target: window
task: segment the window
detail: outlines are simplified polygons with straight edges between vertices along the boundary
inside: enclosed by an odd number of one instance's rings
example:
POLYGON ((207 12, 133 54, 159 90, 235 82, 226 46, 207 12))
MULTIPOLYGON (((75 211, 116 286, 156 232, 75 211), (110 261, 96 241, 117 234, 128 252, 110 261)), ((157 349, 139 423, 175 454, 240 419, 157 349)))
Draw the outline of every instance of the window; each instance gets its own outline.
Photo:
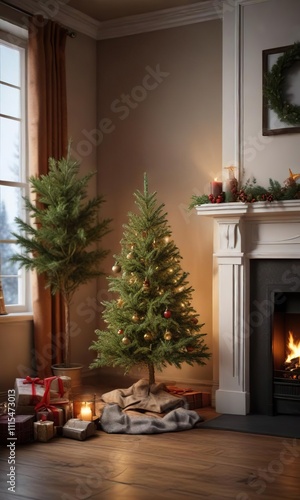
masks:
POLYGON ((26 50, 25 41, 0 30, 0 260, 0 272, 5 304, 7 312, 16 312, 29 311, 29 276, 23 269, 19 270, 18 265, 11 263, 9 259, 13 254, 20 251, 13 238, 12 231, 17 231, 18 229, 14 221, 15 217, 25 218, 24 203, 22 198, 27 192, 27 185, 26 180, 28 176, 26 156, 26 93, 25 62, 26 50))

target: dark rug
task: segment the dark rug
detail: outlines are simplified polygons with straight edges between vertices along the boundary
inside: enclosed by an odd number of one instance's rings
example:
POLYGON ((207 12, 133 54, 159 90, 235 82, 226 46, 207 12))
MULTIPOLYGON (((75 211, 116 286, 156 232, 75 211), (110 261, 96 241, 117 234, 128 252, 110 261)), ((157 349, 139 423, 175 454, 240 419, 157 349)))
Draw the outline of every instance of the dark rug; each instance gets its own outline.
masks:
POLYGON ((200 428, 210 429, 225 430, 249 433, 269 435, 281 437, 296 438, 300 439, 300 415, 280 415, 272 416, 251 414, 247 415, 235 415, 223 414, 215 418, 206 421, 200 424, 200 428))

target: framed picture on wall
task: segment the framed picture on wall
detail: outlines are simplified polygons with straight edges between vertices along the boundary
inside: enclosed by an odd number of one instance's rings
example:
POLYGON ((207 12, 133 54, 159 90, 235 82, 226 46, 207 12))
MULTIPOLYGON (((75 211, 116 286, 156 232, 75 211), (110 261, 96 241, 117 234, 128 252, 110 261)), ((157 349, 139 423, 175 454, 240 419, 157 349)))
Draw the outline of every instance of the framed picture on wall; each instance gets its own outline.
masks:
POLYGON ((262 51, 262 74, 263 80, 262 82, 263 94, 262 132, 264 136, 271 135, 300 133, 300 42, 295 44, 266 50, 262 51))

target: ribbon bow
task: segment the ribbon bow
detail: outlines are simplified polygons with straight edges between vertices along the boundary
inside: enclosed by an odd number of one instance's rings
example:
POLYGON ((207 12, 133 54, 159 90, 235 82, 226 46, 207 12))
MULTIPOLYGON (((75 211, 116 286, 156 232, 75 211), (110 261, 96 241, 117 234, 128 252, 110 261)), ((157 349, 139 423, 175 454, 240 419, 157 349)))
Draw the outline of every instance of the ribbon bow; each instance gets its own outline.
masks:
POLYGON ((31 384, 32 390, 32 398, 33 400, 36 395, 36 384, 39 385, 43 386, 45 381, 37 377, 33 378, 32 378, 29 376, 28 376, 23 380, 23 384, 31 384))
POLYGON ((64 394, 64 389, 63 382, 61 378, 56 376, 52 376, 54 377, 49 377, 44 379, 45 391, 42 399, 35 408, 35 410, 42 408, 42 407, 47 409, 51 407, 50 402, 50 390, 52 381, 57 380, 58 382, 58 392, 60 397, 62 398, 64 394))

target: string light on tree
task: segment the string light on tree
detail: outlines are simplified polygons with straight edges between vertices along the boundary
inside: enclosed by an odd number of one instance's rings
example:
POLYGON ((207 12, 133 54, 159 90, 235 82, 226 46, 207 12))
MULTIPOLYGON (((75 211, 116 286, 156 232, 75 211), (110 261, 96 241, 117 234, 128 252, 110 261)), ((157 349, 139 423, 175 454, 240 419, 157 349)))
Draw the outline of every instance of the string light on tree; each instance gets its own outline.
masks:
POLYGON ((184 363, 204 365, 211 355, 204 340, 205 336, 201 331, 203 324, 193 322, 198 315, 191 304, 193 290, 188 281, 188 273, 182 270, 180 263, 182 258, 177 247, 171 237, 171 230, 168 225, 164 205, 157 203, 156 193, 150 193, 148 189, 148 178, 144 175, 144 192, 138 191, 134 193, 137 213, 128 213, 128 222, 124 227, 120 254, 114 255, 115 263, 122 269, 122 273, 113 271, 113 275, 108 277, 110 290, 116 298, 104 303, 103 319, 107 322, 106 330, 96 330, 97 338, 90 347, 97 352, 97 357, 91 365, 92 368, 103 366, 123 366, 127 374, 134 366, 147 367, 149 376, 149 384, 155 383, 155 370, 161 370, 168 365, 179 367, 184 363))

